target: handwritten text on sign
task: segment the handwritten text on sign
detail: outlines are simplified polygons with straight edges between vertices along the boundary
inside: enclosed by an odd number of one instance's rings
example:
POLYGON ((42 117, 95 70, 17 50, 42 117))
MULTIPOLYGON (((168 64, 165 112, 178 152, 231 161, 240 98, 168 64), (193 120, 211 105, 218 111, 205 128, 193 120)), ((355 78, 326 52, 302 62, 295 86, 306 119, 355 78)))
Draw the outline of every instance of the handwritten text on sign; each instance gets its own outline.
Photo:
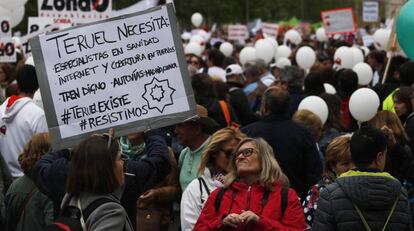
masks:
POLYGON ((165 6, 159 10, 145 14, 89 25, 39 37, 41 49, 43 53, 45 67, 58 123, 62 138, 111 127, 153 117, 183 112, 190 110, 179 65, 167 10, 165 6))

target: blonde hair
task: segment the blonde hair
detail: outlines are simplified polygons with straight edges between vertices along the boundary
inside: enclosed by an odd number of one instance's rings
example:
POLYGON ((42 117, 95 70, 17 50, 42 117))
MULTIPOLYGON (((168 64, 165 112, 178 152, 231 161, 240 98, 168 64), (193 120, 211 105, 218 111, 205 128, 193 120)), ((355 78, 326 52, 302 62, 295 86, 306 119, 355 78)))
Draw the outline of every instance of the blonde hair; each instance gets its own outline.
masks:
POLYGON ((380 129, 385 125, 392 130, 395 136, 395 137, 399 143, 406 144, 409 142, 409 137, 408 137, 400 120, 396 114, 392 112, 388 111, 380 111, 375 115, 376 116, 369 121, 368 120, 368 124, 378 129, 380 129))
POLYGON ((21 167, 23 171, 26 175, 29 175, 32 168, 39 159, 50 150, 51 146, 49 134, 47 133, 40 133, 33 135, 33 136, 25 146, 23 152, 19 155, 18 160, 21 167))
POLYGON ((326 167, 330 168, 330 169, 338 163, 342 161, 350 161, 351 163, 352 159, 350 149, 350 144, 351 136, 350 134, 346 134, 335 138, 331 142, 327 147, 326 152, 326 167))
POLYGON ((323 126, 321 119, 316 114, 309 110, 305 109, 302 109, 295 112, 292 118, 293 121, 297 123, 302 125, 308 129, 309 129, 315 140, 319 140, 322 134, 323 126))
MULTIPOLYGON (((257 149, 260 163, 259 184, 263 186, 270 191, 274 191, 273 183, 277 181, 281 182, 285 186, 289 187, 289 182, 287 177, 283 172, 274 156, 274 153, 272 148, 264 139, 260 138, 244 138, 237 146, 236 151, 238 151, 243 144, 248 143, 252 143, 255 147, 257 149)), ((232 158, 231 163, 231 169, 229 173, 225 176, 225 180, 224 187, 227 188, 238 178, 237 171, 237 167, 235 163, 235 158, 232 158)))
POLYGON ((216 132, 211 136, 211 140, 210 141, 203 152, 201 159, 201 161, 199 167, 198 172, 197 172, 199 176, 203 175, 204 173, 205 168, 208 167, 212 172, 213 170, 213 166, 215 165, 215 161, 213 157, 212 156, 213 153, 216 153, 220 151, 226 143, 232 141, 230 140, 235 140, 238 142, 245 138, 246 136, 244 133, 240 132, 240 130, 236 128, 228 127, 221 129, 216 132))

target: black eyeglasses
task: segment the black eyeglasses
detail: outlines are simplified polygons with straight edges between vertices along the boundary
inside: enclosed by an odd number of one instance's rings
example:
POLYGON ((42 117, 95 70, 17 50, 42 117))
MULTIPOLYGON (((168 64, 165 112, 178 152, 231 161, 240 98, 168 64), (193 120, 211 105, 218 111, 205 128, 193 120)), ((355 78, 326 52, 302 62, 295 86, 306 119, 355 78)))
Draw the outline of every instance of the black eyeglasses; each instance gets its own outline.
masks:
POLYGON ((243 155, 243 157, 248 157, 252 155, 256 150, 252 148, 245 148, 247 149, 240 150, 235 153, 234 158, 235 160, 240 154, 243 155))

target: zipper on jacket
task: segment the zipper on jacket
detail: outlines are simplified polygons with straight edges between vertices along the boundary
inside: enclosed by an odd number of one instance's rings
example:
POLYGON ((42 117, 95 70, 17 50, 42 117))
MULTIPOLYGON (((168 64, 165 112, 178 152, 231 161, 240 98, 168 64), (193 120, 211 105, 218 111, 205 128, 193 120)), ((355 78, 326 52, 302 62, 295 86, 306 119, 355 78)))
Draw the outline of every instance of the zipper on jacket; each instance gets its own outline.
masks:
POLYGON ((246 210, 247 212, 250 208, 251 193, 251 186, 249 186, 248 190, 247 201, 247 205, 246 210))
MULTIPOLYGON (((249 185, 248 189, 247 202, 247 206, 245 210, 245 211, 249 211, 250 209, 251 192, 251 186, 249 185)), ((247 231, 247 226, 246 224, 243 230, 246 231, 247 231)))

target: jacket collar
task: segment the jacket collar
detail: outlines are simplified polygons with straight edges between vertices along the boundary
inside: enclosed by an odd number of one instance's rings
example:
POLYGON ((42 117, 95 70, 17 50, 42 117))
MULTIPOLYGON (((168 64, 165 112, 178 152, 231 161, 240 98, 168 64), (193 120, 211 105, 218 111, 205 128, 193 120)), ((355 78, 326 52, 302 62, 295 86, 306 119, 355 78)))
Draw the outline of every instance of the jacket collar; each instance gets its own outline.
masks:
POLYGON ((386 172, 382 172, 377 169, 364 169, 358 170, 350 170, 340 175, 339 178, 347 177, 364 176, 379 176, 388 178, 392 179, 396 179, 393 176, 386 172))

